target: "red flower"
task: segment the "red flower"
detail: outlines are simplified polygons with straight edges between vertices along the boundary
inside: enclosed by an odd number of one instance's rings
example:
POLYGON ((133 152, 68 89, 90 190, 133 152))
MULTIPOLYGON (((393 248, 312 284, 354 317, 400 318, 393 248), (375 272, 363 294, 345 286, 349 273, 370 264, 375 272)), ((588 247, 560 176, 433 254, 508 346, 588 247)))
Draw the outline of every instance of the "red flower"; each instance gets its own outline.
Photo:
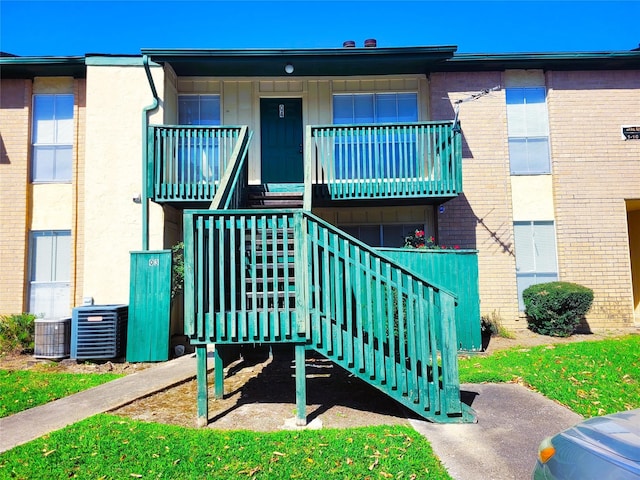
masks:
POLYGON ((415 235, 418 237, 424 237, 425 234, 423 230, 416 230, 415 235))

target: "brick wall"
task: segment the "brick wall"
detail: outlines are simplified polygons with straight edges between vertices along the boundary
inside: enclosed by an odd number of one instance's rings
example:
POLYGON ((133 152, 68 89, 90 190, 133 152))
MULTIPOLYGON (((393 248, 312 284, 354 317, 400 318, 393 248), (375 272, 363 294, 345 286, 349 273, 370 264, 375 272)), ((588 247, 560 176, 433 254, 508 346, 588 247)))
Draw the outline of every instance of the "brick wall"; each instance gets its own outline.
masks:
MULTIPOLYGON (((640 71, 584 72, 546 72, 552 165, 552 174, 559 275, 561 280, 580 283, 594 289, 595 302, 587 317, 588 326, 595 330, 633 326, 633 303, 627 215, 625 200, 640 199, 640 141, 624 141, 621 136, 621 125, 640 125, 640 71)), ((497 311, 508 328, 526 328, 526 322, 518 312, 513 239, 513 224, 504 91, 498 91, 474 101, 462 103, 459 116, 463 132, 463 196, 444 204, 445 212, 437 214, 440 243, 479 249, 481 314, 497 311)), ((478 73, 440 73, 431 75, 431 111, 433 120, 453 119, 453 102, 496 85, 505 85, 500 72, 478 73)))
POLYGON ((632 289, 627 216, 625 199, 640 199, 640 140, 624 141, 621 137, 621 124, 640 125, 640 71, 579 72, 547 72, 548 100, 551 138, 554 193, 559 271, 561 279, 586 285, 594 290, 594 305, 586 318, 591 328, 615 328, 633 325, 632 289))
POLYGON ((74 83, 74 94, 75 102, 74 113, 76 132, 74 144, 73 199, 74 197, 72 237, 72 260, 71 297, 72 306, 82 305, 84 274, 84 243, 85 237, 83 220, 85 216, 84 208, 85 188, 84 178, 85 174, 85 133, 86 79, 76 79, 74 83))
MULTIPOLYGON (((481 312, 484 316, 494 311, 500 315, 505 326, 512 328, 526 328, 518 314, 517 291, 515 276, 515 260, 513 244, 513 228, 509 171, 506 114, 504 91, 496 91, 479 99, 461 104, 459 115, 463 133, 463 195, 444 204, 445 212, 436 214, 438 226, 439 242, 445 245, 459 245, 463 248, 479 249, 479 268, 481 312)), ((453 102, 503 83, 501 72, 481 73, 439 73, 431 75, 431 115, 434 120, 451 120, 454 115, 453 102)))
POLYGON ((29 172, 28 164, 29 152, 31 92, 31 82, 27 80, 16 80, 2 79, 0 86, 0 300, 0 314, 19 313, 25 310, 25 292, 27 265, 27 245, 28 235, 27 228, 29 172))

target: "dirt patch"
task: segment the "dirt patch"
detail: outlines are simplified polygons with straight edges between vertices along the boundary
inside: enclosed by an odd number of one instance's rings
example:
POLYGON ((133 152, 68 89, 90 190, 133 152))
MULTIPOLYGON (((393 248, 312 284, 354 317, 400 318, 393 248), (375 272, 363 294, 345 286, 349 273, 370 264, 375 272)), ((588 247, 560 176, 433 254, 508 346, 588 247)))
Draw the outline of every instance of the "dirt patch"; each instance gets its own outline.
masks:
MULTIPOLYGON (((213 373, 209 377, 209 427, 217 429, 247 429, 257 431, 274 431, 283 428, 286 420, 294 418, 296 414, 295 381, 293 355, 286 352, 276 352, 272 358, 250 358, 235 362, 225 369, 224 398, 213 399, 213 373)), ((307 379, 307 419, 312 426, 320 422, 324 428, 341 428, 374 425, 388 425, 407 424, 407 414, 401 406, 377 390, 325 359, 312 357, 308 354, 306 363, 307 379)), ((196 416, 196 381, 192 380, 175 387, 146 398, 138 400, 114 412, 115 414, 143 420, 194 427, 196 416)))
MULTIPOLYGON (((293 350, 284 348, 269 357, 265 350, 259 350, 253 355, 245 353, 243 360, 235 360, 225 368, 224 397, 218 400, 213 397, 213 372, 209 376, 209 427, 217 429, 245 429, 257 431, 274 431, 283 428, 286 420, 295 417, 296 407, 293 350)), ((307 354, 307 419, 312 424, 320 422, 324 428, 342 428, 375 425, 388 425, 407 424, 412 413, 385 395, 326 359, 314 355, 307 354)), ((113 412, 119 415, 141 420, 191 427, 195 426, 197 403, 197 386, 195 380, 189 380, 179 385, 135 401, 113 412)), ((149 363, 133 363, 111 361, 98 363, 69 361, 53 362, 38 360, 28 355, 13 355, 0 358, 0 369, 29 369, 81 373, 108 372, 130 374, 153 365, 149 363)), ((538 345, 603 339, 626 332, 609 332, 601 334, 576 335, 566 338, 545 337, 525 330, 517 332, 514 340, 492 336, 483 355, 490 354, 498 350, 515 347, 529 348, 538 345)))

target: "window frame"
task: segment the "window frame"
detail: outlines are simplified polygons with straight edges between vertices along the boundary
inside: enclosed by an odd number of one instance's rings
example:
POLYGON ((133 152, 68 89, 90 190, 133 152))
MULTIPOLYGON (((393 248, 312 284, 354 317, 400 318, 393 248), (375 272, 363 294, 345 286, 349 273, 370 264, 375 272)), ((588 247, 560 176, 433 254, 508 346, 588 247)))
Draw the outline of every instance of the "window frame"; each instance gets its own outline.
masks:
POLYGON ((222 98, 220 93, 183 93, 177 95, 177 124, 183 126, 218 126, 222 125, 222 98), (199 102, 198 106, 199 110, 198 115, 198 123, 181 123, 180 119, 181 111, 180 105, 181 99, 187 97, 199 98, 199 102), (202 123, 201 116, 202 107, 201 106, 201 101, 205 97, 216 97, 218 102, 218 117, 217 119, 218 123, 202 123))
POLYGON ((72 243, 71 230, 31 230, 29 234, 29 268, 28 283, 29 289, 28 300, 29 304, 28 310, 37 315, 44 314, 46 318, 54 318, 67 316, 70 312, 70 299, 72 268, 71 262, 72 256, 72 243), (38 270, 36 244, 36 238, 52 238, 50 256, 46 258, 51 263, 48 268, 50 279, 37 279, 38 270), (34 305, 44 301, 36 302, 34 288, 41 291, 51 290, 49 298, 45 299, 49 305, 50 310, 46 312, 36 311, 34 305), (66 267, 59 268, 59 262, 61 253, 61 247, 58 242, 59 237, 68 237, 68 251, 62 260, 67 262, 66 267), (55 304, 55 290, 66 289, 64 293, 67 298, 64 306, 55 304), (63 278, 58 278, 61 270, 67 273, 63 278), (57 312, 65 312, 61 315, 57 312), (51 311, 57 313, 52 315, 51 311))
POLYGON ((510 171, 511 176, 528 175, 540 175, 552 173, 551 151, 547 99, 547 90, 545 86, 541 85, 535 86, 515 86, 507 88, 505 94, 505 102, 507 110, 507 129, 510 171), (543 162, 536 161, 539 157, 535 157, 529 153, 530 146, 543 140, 546 144, 546 155, 544 159, 545 163, 542 168, 514 168, 514 155, 515 145, 519 144, 523 144, 525 153, 523 162, 520 157, 517 166, 526 165, 531 165, 535 166, 542 165, 543 162), (544 126, 541 132, 532 132, 529 134, 527 126, 527 120, 531 114, 532 107, 527 108, 526 105, 534 105, 540 103, 544 104, 544 112, 539 113, 545 116, 543 120, 544 126), (515 118, 509 116, 509 105, 522 105, 523 111, 521 121, 525 122, 525 126, 517 125, 515 118), (544 102, 526 103, 526 90, 541 92, 544 102), (517 90, 525 92, 522 103, 510 103, 509 98, 509 93, 517 90), (524 130, 524 132, 512 131, 517 129, 524 130), (527 133, 523 136, 521 133, 527 133), (534 161, 530 161, 533 157, 534 161))
POLYGON ((522 291, 531 285, 559 280, 559 274, 557 248, 557 242, 556 225, 554 220, 519 220, 513 222, 514 234, 514 242, 516 269, 516 282, 517 286, 519 311, 524 311, 524 305, 522 297, 522 291), (554 251, 546 253, 553 253, 553 259, 551 259, 555 265, 555 271, 539 269, 536 263, 537 256, 532 256, 532 262, 535 268, 524 271, 520 271, 518 256, 518 240, 519 236, 515 233, 517 225, 530 226, 530 236, 525 237, 533 242, 529 245, 529 252, 535 252, 542 243, 536 243, 535 228, 537 226, 550 225, 553 229, 553 242, 550 243, 554 251), (530 282, 526 282, 524 287, 522 283, 525 279, 530 279, 530 282))
POLYGON ((341 223, 337 225, 343 231, 373 248, 404 248, 404 238, 408 235, 412 234, 418 228, 422 228, 426 237, 435 236, 434 227, 430 226, 426 223, 422 224, 417 222, 387 222, 383 223, 341 223), (351 232, 356 228, 360 229, 364 227, 369 228, 378 227, 378 235, 381 245, 372 245, 361 238, 362 237, 351 232), (398 238, 397 245, 385 245, 385 227, 393 227, 402 229, 402 235, 398 238))
MULTIPOLYGON (((420 109, 419 92, 414 90, 410 91, 385 91, 375 92, 371 91, 355 92, 333 92, 331 95, 332 99, 331 106, 331 111, 332 125, 346 125, 364 123, 384 124, 391 123, 414 123, 419 121, 420 117, 420 109), (358 96, 372 96, 373 116, 371 120, 365 122, 355 121, 355 110, 354 108, 353 121, 346 123, 336 123, 335 118, 335 97, 346 97, 349 96, 355 99, 358 96), (405 120, 383 121, 379 121, 377 96, 394 95, 396 96, 396 106, 398 106, 398 95, 415 95, 415 120, 405 120)), ((397 116, 399 116, 399 110, 397 110, 397 116)))
MULTIPOLYGON (((74 143, 75 137, 75 95, 72 93, 33 93, 32 99, 31 141, 30 181, 34 184, 63 183, 71 183, 73 178, 74 143), (37 99, 44 97, 54 97, 54 114, 53 118, 47 119, 53 121, 54 138, 54 142, 41 142, 36 138, 37 132, 37 122, 39 121, 38 112, 36 105, 37 99), (72 125, 70 142, 58 142, 56 138, 58 133, 59 123, 62 119, 56 116, 56 101, 57 97, 71 97, 71 121, 72 125), (36 178, 38 170, 36 164, 38 161, 38 156, 37 151, 41 150, 43 151, 48 148, 52 148, 53 152, 52 166, 53 176, 49 177, 45 176, 36 178), (58 178, 55 173, 58 162, 57 157, 57 151, 70 150, 68 169, 70 175, 58 178)), ((60 162, 64 162, 68 160, 60 160, 60 162)))

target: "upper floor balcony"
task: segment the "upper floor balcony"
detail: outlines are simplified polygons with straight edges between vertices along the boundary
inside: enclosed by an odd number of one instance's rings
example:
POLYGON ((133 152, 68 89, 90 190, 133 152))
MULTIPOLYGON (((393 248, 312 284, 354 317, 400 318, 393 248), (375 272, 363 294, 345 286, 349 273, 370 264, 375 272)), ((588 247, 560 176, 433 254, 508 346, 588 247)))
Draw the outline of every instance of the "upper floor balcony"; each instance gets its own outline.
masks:
MULTIPOLYGON (((412 122, 410 123, 307 126, 302 145, 305 189, 313 198, 313 203, 327 203, 347 201, 383 201, 388 204, 404 200, 427 202, 441 202, 459 195, 462 190, 462 154, 460 134, 454 129, 453 122, 412 122)), ((213 199, 227 170, 231 171, 236 163, 246 158, 249 139, 248 126, 177 126, 161 125, 148 127, 147 187, 151 200, 160 203, 198 203, 205 204, 213 199)))

